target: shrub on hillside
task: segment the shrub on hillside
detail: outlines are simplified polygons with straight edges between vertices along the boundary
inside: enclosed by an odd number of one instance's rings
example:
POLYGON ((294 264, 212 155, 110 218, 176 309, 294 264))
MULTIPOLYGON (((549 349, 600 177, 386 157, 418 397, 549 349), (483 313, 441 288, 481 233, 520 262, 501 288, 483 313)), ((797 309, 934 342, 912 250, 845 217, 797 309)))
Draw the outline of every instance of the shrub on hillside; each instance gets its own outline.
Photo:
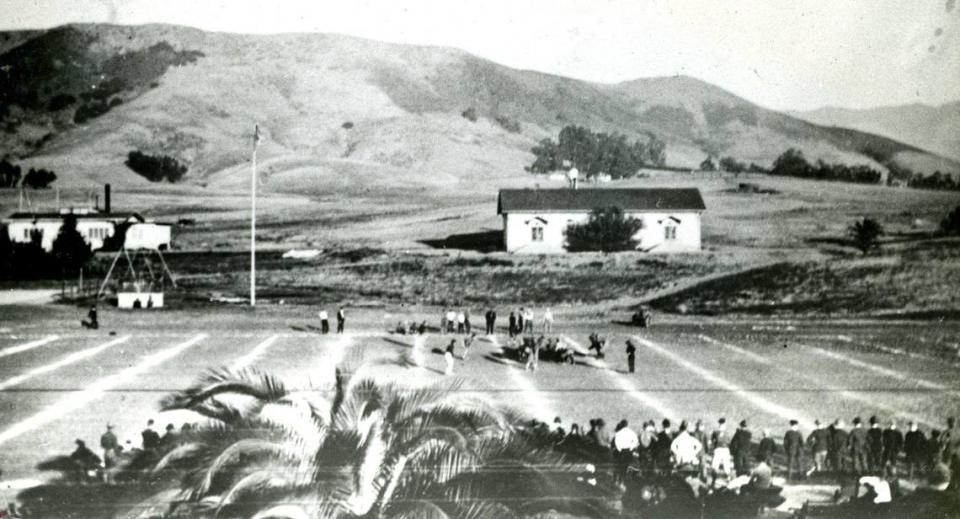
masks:
POLYGON ((35 169, 31 168, 23 179, 23 185, 36 189, 43 189, 48 187, 51 183, 55 181, 57 177, 55 173, 49 170, 43 169, 35 169))
POLYGON ((869 218, 865 218, 855 222, 848 228, 848 235, 853 245, 865 255, 871 251, 879 248, 880 244, 879 239, 884 233, 884 229, 879 223, 869 218))
POLYGON ((740 173, 748 170, 748 167, 745 163, 737 161, 735 158, 727 156, 720 159, 719 164, 720 169, 724 171, 736 173, 740 173))
POLYGON ((147 155, 139 151, 132 151, 128 154, 128 158, 125 163, 130 169, 153 182, 160 182, 165 180, 172 183, 179 181, 188 170, 187 166, 181 164, 175 159, 171 157, 162 155, 156 156, 147 155))
POLYGON ((708 157, 700 163, 699 168, 702 171, 706 171, 711 172, 717 170, 717 166, 713 161, 712 157, 708 157))
POLYGON ((511 133, 520 133, 522 129, 519 122, 506 116, 501 115, 495 118, 495 122, 500 126, 507 131, 511 133))
POLYGON ((470 107, 461 113, 461 116, 467 119, 472 122, 477 122, 478 116, 475 107, 470 107))
POLYGON ((919 173, 913 175, 908 182, 908 187, 923 189, 950 190, 960 190, 960 182, 956 182, 950 174, 943 174, 939 171, 935 171, 932 175, 926 176, 919 173))
POLYGON ((103 100, 91 100, 79 106, 74 113, 74 124, 81 124, 93 118, 97 117, 106 113, 110 110, 110 106, 103 100))
POLYGON ((637 243, 633 237, 642 226, 642 222, 626 216, 621 208, 616 207, 593 209, 586 223, 570 225, 565 231, 566 243, 566 249, 571 252, 597 251, 608 252, 635 250, 637 243))
POLYGON ((531 150, 536 157, 534 163, 526 168, 530 173, 548 173, 564 169, 564 163, 571 163, 589 178, 601 173, 607 173, 613 178, 627 178, 635 175, 640 168, 647 166, 662 166, 665 162, 665 143, 651 134, 647 135, 647 141, 629 141, 625 135, 619 134, 596 133, 588 128, 576 126, 566 126, 559 133, 558 140, 544 139, 531 150))
POLYGON ((960 235, 960 206, 958 206, 941 221, 941 230, 946 234, 951 234, 960 235))

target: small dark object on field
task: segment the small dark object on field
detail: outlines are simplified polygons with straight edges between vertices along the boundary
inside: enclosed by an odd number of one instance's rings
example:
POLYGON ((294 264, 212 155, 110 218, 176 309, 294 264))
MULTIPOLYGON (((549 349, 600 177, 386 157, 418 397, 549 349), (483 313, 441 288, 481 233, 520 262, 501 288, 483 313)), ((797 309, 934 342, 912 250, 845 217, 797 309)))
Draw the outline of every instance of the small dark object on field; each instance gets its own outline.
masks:
POLYGON ((195 219, 191 218, 181 218, 177 220, 177 225, 182 227, 195 225, 196 221, 195 219))
POLYGON ((635 312, 634 312, 631 318, 631 324, 642 328, 646 328, 649 324, 650 316, 648 312, 643 309, 639 309, 635 312))

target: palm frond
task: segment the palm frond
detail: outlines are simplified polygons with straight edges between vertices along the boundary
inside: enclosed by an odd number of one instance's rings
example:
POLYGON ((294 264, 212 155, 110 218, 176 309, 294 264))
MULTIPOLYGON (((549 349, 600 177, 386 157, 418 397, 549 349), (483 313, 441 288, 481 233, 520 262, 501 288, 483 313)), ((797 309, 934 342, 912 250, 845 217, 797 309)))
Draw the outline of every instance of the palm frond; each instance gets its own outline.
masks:
POLYGON ((167 396, 161 402, 161 410, 190 409, 217 396, 228 395, 239 395, 248 396, 261 401, 270 402, 278 400, 287 395, 287 390, 280 378, 249 368, 236 371, 225 368, 221 368, 206 371, 198 381, 186 389, 167 396))
POLYGON ((196 490, 196 494, 200 496, 206 495, 213 487, 216 477, 222 473, 226 467, 237 463, 242 457, 256 455, 267 455, 285 461, 296 462, 298 453, 288 445, 255 438, 237 441, 222 451, 210 464, 206 470, 204 478, 196 490))
POLYGON ((283 504, 275 506, 257 513, 250 519, 315 519, 300 505, 283 504))

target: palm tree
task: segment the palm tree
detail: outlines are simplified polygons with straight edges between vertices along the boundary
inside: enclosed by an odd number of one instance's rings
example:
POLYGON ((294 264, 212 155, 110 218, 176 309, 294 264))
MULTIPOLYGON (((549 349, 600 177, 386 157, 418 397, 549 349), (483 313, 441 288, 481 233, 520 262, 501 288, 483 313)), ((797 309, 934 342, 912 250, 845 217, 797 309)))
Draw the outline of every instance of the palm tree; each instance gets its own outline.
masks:
POLYGON ((210 371, 189 388, 167 396, 161 405, 164 410, 187 409, 206 417, 209 422, 186 435, 157 463, 156 474, 178 475, 182 499, 167 516, 197 517, 308 518, 491 518, 523 516, 551 509, 593 517, 609 517, 604 491, 577 482, 577 471, 549 446, 520 427, 521 417, 479 398, 462 395, 457 382, 444 387, 411 388, 360 377, 348 377, 338 369, 331 389, 294 392, 273 376, 253 370, 220 370, 210 371))

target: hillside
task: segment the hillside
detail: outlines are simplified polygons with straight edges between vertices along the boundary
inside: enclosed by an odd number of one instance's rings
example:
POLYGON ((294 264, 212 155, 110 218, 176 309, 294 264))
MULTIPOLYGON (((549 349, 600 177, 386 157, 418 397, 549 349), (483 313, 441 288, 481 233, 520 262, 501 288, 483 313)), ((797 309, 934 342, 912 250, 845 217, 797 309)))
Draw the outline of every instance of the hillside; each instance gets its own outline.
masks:
POLYGON ((644 139, 651 133, 667 142, 667 164, 693 168, 710 153, 768 166, 787 147, 801 148, 810 159, 877 166, 895 164, 919 171, 960 171, 960 164, 897 141, 856 131, 822 127, 758 106, 714 86, 689 77, 650 78, 610 86, 509 68, 454 49, 387 44, 345 36, 320 34, 243 35, 207 32, 175 26, 76 25, 43 31, 9 33, 0 37, 0 64, 5 75, 0 92, 3 149, 29 165, 57 170, 61 185, 90 185, 106 181, 128 187, 148 185, 122 164, 130 150, 173 155, 191 166, 185 180, 194 185, 245 188, 255 121, 266 137, 258 152, 265 189, 302 194, 340 192, 397 192, 406 189, 459 190, 478 182, 506 183, 528 178, 522 169, 532 161, 531 146, 570 123, 644 139), (474 123, 460 115, 472 106, 480 118, 474 123))
POLYGON ((960 161, 960 101, 934 106, 917 103, 906 105, 882 107, 860 110, 827 107, 805 112, 792 112, 793 115, 819 125, 840 126, 878 134, 923 148, 960 161))

